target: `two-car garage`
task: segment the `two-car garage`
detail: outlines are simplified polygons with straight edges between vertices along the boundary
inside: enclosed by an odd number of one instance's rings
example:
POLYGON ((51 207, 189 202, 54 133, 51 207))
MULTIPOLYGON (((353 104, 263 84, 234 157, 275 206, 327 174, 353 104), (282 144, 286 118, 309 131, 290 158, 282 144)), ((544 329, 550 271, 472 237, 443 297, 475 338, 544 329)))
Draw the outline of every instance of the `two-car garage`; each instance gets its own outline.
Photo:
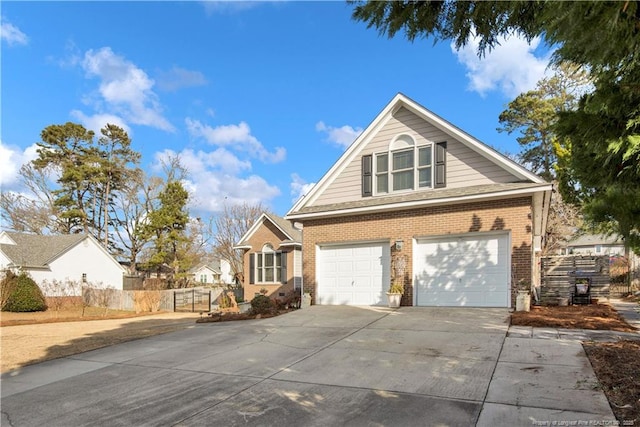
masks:
MULTIPOLYGON (((419 238, 413 240, 413 304, 419 306, 509 307, 510 303, 509 283, 511 251, 509 233, 473 233, 457 236, 443 236, 435 238, 419 238)), ((316 253, 317 267, 317 304, 338 305, 385 305, 390 278, 391 252, 389 242, 365 242, 353 244, 319 246, 316 253)))

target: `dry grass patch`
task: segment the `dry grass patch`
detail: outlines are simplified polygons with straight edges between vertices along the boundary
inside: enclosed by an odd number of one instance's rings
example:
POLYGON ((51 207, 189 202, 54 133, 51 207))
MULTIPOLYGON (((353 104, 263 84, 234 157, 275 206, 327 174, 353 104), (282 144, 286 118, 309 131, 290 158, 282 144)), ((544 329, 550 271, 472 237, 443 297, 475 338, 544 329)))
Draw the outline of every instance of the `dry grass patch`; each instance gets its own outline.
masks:
POLYGON ((115 310, 96 307, 85 307, 83 312, 82 306, 70 306, 56 311, 52 310, 48 310, 44 312, 30 312, 24 313, 0 312, 0 326, 10 326, 64 322, 117 319, 122 319, 152 315, 157 313, 152 313, 148 312, 142 313, 137 313, 130 311, 115 310))

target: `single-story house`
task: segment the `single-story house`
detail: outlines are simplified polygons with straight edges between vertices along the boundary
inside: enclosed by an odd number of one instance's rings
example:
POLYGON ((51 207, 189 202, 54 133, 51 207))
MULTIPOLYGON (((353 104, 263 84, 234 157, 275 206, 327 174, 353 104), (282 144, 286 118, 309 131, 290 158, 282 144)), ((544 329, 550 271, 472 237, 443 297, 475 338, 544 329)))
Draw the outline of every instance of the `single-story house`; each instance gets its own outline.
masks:
POLYGON ((244 280, 243 286, 245 299, 250 300, 261 293, 274 298, 285 297, 289 292, 301 289, 302 277, 302 236, 301 231, 294 228, 290 222, 276 215, 263 213, 242 237, 234 248, 243 250, 244 280))
POLYGON ((537 284, 540 277, 536 261, 541 249, 552 191, 552 185, 404 95, 398 93, 310 191, 293 206, 284 217, 303 230, 303 274, 304 292, 311 294, 312 303, 319 304, 384 305, 391 280, 401 281, 405 289, 402 304, 418 306, 473 306, 508 307, 514 304, 512 285, 521 281, 537 284))
POLYGON ((10 269, 15 272, 24 271, 28 273, 36 283, 41 286, 46 282, 51 283, 55 281, 64 283, 69 281, 99 287, 111 287, 117 289, 123 289, 123 277, 127 270, 114 259, 104 247, 94 237, 84 234, 58 235, 40 235, 3 231, 0 234, 0 270, 10 269))

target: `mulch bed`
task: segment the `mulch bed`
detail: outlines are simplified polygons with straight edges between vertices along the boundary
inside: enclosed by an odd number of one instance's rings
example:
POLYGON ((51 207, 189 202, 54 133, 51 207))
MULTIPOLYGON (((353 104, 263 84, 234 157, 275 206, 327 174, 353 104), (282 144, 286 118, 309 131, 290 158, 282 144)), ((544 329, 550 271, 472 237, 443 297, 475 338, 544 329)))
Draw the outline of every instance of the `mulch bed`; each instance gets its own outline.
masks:
POLYGON ((607 304, 592 304, 590 305, 552 306, 546 306, 532 307, 531 311, 527 312, 514 312, 511 316, 511 325, 570 329, 609 330, 624 332, 633 332, 637 330, 627 323, 617 312, 613 307, 607 304))
POLYGON ((640 425, 640 341, 625 341, 609 343, 584 343, 583 346, 601 386, 620 425, 640 425))
POLYGON ((247 320, 254 319, 269 318, 273 317, 290 312, 293 309, 288 309, 266 314, 260 314, 256 315, 249 313, 232 313, 228 312, 212 313, 211 314, 196 320, 196 323, 207 323, 228 321, 247 320))

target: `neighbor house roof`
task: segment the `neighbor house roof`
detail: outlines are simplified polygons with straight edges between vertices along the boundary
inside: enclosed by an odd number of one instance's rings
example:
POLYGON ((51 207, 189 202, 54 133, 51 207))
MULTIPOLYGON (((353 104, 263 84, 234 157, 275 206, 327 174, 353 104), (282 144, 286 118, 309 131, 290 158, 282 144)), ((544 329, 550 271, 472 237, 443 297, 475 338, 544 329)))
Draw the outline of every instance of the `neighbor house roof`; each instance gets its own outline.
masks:
POLYGON ((249 241, 252 236, 265 221, 269 221, 274 225, 285 235, 286 239, 282 240, 279 246, 300 246, 302 243, 302 232, 294 227, 289 221, 276 215, 263 213, 259 218, 242 237, 235 247, 238 249, 246 249, 251 247, 249 241))
POLYGON ((60 235, 39 235, 5 231, 4 234, 10 238, 15 244, 0 244, 0 249, 11 261, 16 266, 39 268, 43 268, 89 236, 84 234, 60 235))
POLYGON ((568 242, 567 241, 567 246, 584 246, 607 245, 622 245, 625 243, 620 236, 616 234, 610 235, 600 234, 596 235, 590 234, 584 234, 574 238, 568 242))
POLYGON ((201 270, 206 269, 210 270, 212 273, 216 274, 220 274, 220 271, 213 266, 214 265, 205 264, 201 264, 191 270, 191 273, 194 274, 201 270))

